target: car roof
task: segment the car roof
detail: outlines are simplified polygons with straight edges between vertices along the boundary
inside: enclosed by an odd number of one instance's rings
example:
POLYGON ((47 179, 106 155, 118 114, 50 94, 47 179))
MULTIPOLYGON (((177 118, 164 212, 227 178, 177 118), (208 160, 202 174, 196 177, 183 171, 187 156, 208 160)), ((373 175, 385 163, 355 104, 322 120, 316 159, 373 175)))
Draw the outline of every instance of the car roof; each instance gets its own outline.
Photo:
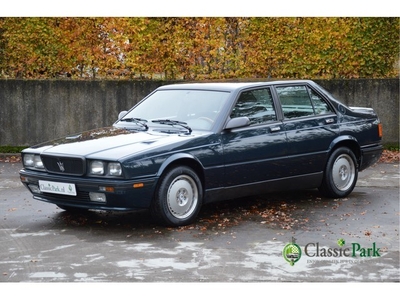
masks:
POLYGON ((281 84, 309 83, 316 84, 310 80, 270 80, 272 81, 252 82, 214 82, 192 83, 182 83, 165 85, 158 88, 157 90, 183 89, 202 90, 207 90, 228 91, 234 91, 239 89, 243 89, 261 86, 281 84))

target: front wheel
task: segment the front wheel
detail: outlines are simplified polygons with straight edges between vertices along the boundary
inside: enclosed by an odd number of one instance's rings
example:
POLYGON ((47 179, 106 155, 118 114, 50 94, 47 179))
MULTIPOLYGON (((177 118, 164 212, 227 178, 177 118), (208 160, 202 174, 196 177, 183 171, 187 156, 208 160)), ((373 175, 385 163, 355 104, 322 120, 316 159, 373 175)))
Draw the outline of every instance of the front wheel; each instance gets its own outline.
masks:
POLYGON ((161 224, 169 226, 182 226, 187 225, 193 222, 199 213, 202 203, 203 193, 201 181, 196 173, 191 168, 184 166, 176 167, 168 171, 161 179, 161 181, 155 193, 155 196, 151 210, 153 218, 161 224))
POLYGON ((354 154, 348 147, 342 147, 337 149, 333 152, 329 158, 324 175, 323 181, 319 189, 322 194, 328 197, 335 198, 340 198, 345 197, 350 194, 353 190, 356 184, 358 176, 357 162, 354 154))

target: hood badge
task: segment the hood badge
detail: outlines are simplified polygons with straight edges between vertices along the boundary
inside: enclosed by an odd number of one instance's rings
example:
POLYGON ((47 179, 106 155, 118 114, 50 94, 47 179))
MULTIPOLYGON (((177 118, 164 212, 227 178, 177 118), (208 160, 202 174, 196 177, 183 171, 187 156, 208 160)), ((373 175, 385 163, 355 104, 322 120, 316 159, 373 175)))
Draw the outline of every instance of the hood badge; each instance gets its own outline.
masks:
POLYGON ((57 164, 61 172, 64 172, 65 171, 64 164, 63 162, 59 161, 58 160, 57 164))

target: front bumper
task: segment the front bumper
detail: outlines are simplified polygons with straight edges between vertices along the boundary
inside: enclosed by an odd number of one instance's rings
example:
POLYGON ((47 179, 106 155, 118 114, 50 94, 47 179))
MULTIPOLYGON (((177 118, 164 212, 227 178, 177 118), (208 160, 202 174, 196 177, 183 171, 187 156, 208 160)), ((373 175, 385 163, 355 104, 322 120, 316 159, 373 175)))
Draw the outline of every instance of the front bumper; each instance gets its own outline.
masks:
POLYGON ((72 207, 88 209, 110 210, 119 211, 127 211, 139 209, 146 209, 150 207, 156 183, 158 178, 154 177, 141 180, 120 180, 92 178, 68 176, 62 176, 23 169, 19 172, 21 181, 32 194, 34 199, 66 207, 72 207), (73 184, 76 190, 76 196, 62 194, 51 192, 42 192, 39 188, 39 180, 49 181, 56 183, 66 183, 73 184), (102 195, 102 201, 92 195, 98 195, 102 195))

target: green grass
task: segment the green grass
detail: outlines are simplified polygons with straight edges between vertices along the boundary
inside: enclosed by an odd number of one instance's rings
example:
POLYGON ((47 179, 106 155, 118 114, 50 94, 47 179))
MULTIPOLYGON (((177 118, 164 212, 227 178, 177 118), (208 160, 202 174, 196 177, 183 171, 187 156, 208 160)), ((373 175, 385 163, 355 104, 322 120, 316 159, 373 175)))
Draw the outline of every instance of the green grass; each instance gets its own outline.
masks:
POLYGON ((0 153, 19 153, 24 149, 28 147, 24 146, 0 146, 0 153))
POLYGON ((386 144, 385 146, 384 144, 384 148, 385 150, 394 151, 399 151, 399 144, 386 144))

